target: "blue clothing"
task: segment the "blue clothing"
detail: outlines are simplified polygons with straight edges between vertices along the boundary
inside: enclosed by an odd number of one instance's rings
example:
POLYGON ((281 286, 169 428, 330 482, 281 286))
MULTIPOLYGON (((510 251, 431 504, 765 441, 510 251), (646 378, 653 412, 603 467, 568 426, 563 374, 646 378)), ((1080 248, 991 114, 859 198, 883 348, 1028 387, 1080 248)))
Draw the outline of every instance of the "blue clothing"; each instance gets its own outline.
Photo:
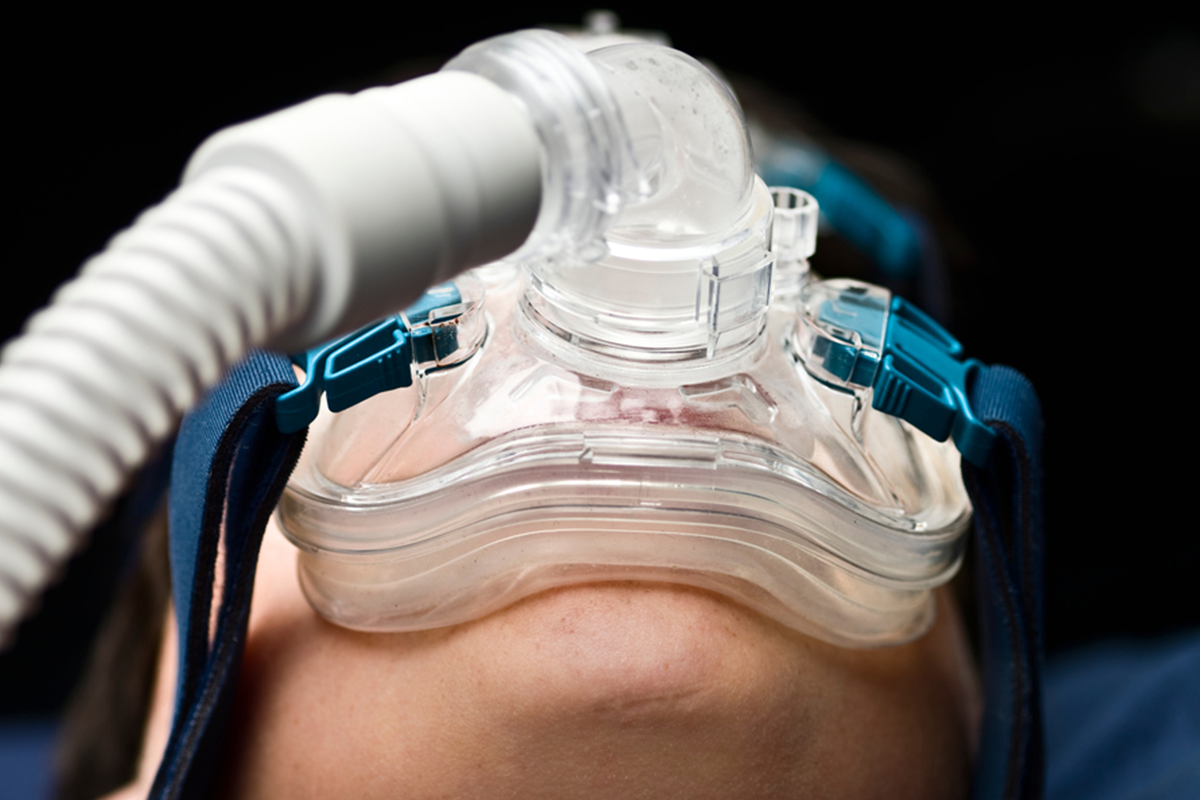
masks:
POLYGON ((1200 631, 1192 631, 1157 642, 1105 642, 1049 661, 1045 676, 1044 714, 1047 756, 1046 800, 1156 800, 1170 798, 1200 798, 1200 631))
POLYGON ((57 732, 57 722, 48 717, 3 720, 0 724, 0 800, 47 800, 51 797, 52 769, 55 737, 57 732))

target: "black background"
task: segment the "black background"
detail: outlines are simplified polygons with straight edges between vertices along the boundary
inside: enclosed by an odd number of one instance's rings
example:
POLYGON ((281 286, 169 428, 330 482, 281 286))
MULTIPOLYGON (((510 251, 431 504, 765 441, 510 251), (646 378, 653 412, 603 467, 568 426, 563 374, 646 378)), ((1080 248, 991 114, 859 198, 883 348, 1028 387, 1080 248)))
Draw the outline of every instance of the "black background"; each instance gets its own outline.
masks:
MULTIPOLYGON (((962 283, 968 310, 953 326, 969 353, 989 363, 1008 363, 1028 373, 1040 391, 1046 415, 1047 633, 1051 652, 1103 637, 1154 635, 1200 622, 1194 572, 1199 566, 1190 447, 1195 443, 1186 376, 1195 371, 1194 336, 1184 336, 1197 258, 1194 247, 1200 108, 1200 36, 1179 23, 1130 15, 1110 20, 1060 18, 1011 8, 990 18, 804 7, 731 7, 718 16, 682 15, 659 3, 631 4, 618 10, 626 27, 666 30, 677 47, 794 97, 836 134, 891 148, 922 166, 976 255, 962 283)), ((385 11, 342 2, 323 14, 268 14, 208 5, 192 13, 30 12, 8 18, 5 63, 5 186, 3 329, 4 338, 92 253, 175 186, 188 154, 212 131, 326 91, 358 88, 402 62, 427 58, 433 67, 468 44, 493 34, 544 23, 577 24, 587 5, 525 3, 522 11, 471 12, 458 5, 420 23, 412 4, 385 11)), ((86 555, 44 602, 45 613, 22 629, 19 647, 0 658, 0 713, 42 713, 58 708, 75 675, 103 594, 104 558, 86 555)))

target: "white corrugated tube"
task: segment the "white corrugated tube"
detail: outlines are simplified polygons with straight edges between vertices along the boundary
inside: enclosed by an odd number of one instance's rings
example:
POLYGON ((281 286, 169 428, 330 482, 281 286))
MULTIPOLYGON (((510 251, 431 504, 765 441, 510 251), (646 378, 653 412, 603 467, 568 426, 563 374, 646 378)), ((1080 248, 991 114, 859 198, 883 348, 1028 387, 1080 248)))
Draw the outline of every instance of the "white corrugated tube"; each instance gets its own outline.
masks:
POLYGON ((111 241, 4 350, 0 368, 0 644, 11 637, 18 622, 148 454, 171 433, 180 416, 248 350, 259 346, 299 350, 408 304, 427 287, 468 267, 503 257, 520 246, 536 222, 541 194, 540 146, 534 124, 507 92, 476 74, 445 72, 390 88, 321 98, 217 134, 195 153, 181 188, 111 241))
POLYGON ((52 304, 31 319, 24 334, 5 348, 0 376, 0 509, 0 627, 6 634, 58 565, 78 546, 81 537, 157 443, 166 438, 179 416, 251 346, 264 343, 310 303, 316 250, 298 205, 276 180, 247 169, 224 168, 186 185, 144 215, 57 293, 52 304))

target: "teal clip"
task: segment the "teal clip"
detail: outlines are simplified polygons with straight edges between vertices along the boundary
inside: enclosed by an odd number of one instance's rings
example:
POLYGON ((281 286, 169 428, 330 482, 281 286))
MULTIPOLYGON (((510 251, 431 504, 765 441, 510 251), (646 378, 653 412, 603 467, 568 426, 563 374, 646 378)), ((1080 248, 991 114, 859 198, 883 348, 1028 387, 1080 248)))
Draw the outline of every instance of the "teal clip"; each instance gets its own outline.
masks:
POLYGON ((872 408, 905 420, 939 442, 951 437, 963 457, 973 464, 983 467, 995 440, 995 433, 974 415, 968 397, 968 388, 976 372, 985 366, 976 359, 963 359, 963 346, 930 317, 900 297, 893 297, 886 310, 872 303, 873 298, 846 291, 836 303, 825 303, 820 312, 821 323, 858 333, 859 346, 825 339, 819 345, 826 370, 855 388, 873 387, 872 408))
POLYGON ((318 414, 322 393, 330 410, 336 412, 347 409, 380 392, 413 385, 413 365, 423 365, 426 372, 436 371, 439 354, 450 354, 457 348, 457 326, 437 324, 458 318, 461 295, 453 282, 431 288, 414 304, 405 310, 339 338, 291 356, 292 362, 304 370, 305 378, 300 386, 280 396, 276 402, 276 423, 282 433, 291 433, 306 427, 318 414))

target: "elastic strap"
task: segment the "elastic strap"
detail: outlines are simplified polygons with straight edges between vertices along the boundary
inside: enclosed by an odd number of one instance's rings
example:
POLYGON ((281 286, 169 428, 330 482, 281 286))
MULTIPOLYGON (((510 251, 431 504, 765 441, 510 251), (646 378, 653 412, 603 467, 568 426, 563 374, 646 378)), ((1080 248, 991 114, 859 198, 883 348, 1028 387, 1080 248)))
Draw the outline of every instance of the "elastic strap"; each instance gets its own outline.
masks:
POLYGON ((982 371, 971 388, 970 401, 976 416, 998 433, 998 440, 984 469, 962 461, 963 477, 974 506, 985 692, 985 708, 979 759, 975 767, 973 800, 1039 800, 1042 796, 1045 770, 1042 717, 1042 668, 1043 660, 1041 458, 1042 422, 1040 404, 1031 383, 1020 372, 998 365, 982 371))
POLYGON ((275 423, 274 398, 297 385, 290 362, 284 357, 256 352, 232 371, 183 422, 175 447, 170 500, 170 562, 180 649, 175 712, 170 737, 149 797, 155 800, 201 800, 206 794, 230 711, 244 644, 259 550, 265 526, 302 449, 305 432, 281 435, 275 423), (224 549, 222 596, 212 597, 219 550, 224 549), (215 612, 215 631, 208 630, 215 612))

